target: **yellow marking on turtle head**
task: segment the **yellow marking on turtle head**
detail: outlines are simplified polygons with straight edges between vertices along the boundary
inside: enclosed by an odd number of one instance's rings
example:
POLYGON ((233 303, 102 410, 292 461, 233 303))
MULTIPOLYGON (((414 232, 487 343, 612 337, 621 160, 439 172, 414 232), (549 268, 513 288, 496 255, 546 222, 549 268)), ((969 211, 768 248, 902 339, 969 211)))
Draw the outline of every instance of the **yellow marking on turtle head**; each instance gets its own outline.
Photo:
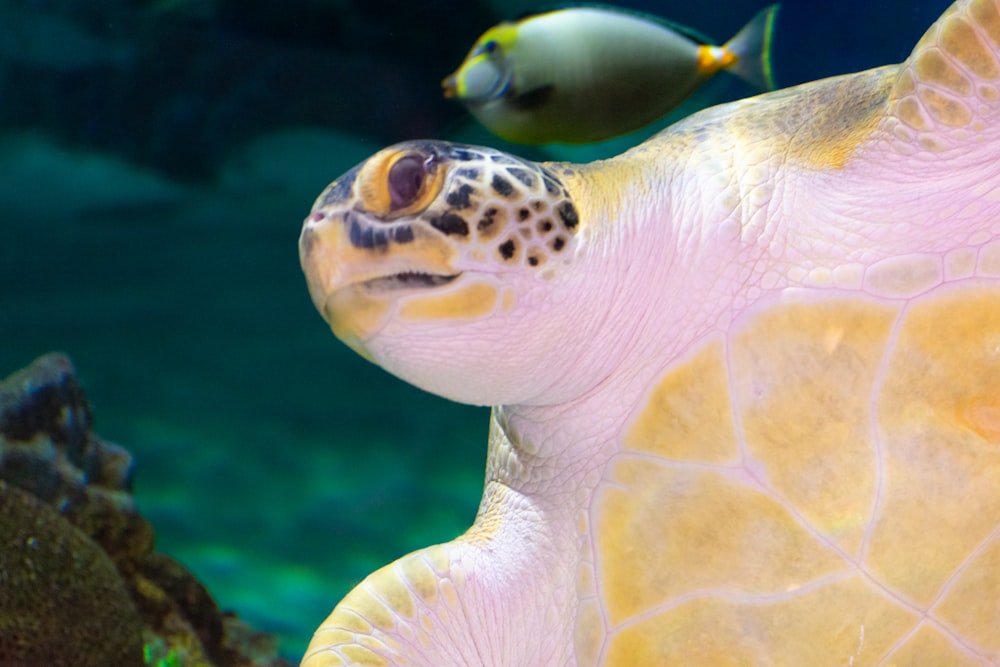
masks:
POLYGON ((403 318, 429 320, 454 319, 475 319, 486 315, 494 310, 498 299, 497 287, 481 282, 471 282, 452 291, 438 292, 426 295, 416 294, 405 298, 401 306, 400 313, 403 318))
POLYGON ((351 237, 353 211, 311 219, 303 230, 300 246, 300 258, 314 304, 338 338, 364 357, 371 359, 364 346, 366 340, 383 327, 392 312, 393 304, 398 295, 392 284, 404 286, 407 273, 420 273, 446 280, 455 273, 453 266, 455 249, 439 235, 415 225, 409 229, 410 239, 404 243, 359 243, 351 237))
POLYGON ((331 328, 335 336, 364 358, 374 361, 364 346, 364 341, 383 325, 389 312, 389 304, 385 301, 373 298, 363 290, 352 286, 335 291, 325 303, 321 311, 331 328))

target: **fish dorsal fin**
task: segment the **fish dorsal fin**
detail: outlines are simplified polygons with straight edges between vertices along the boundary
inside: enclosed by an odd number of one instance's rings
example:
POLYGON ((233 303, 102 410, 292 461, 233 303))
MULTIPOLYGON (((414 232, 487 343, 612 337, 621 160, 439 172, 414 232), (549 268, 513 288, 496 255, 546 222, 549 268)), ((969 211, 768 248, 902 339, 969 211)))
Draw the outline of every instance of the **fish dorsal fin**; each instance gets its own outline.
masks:
POLYGON ((717 42, 706 35, 692 28, 657 15, 638 10, 601 3, 560 3, 555 5, 550 5, 535 11, 522 12, 514 18, 512 22, 520 22, 535 17, 556 12, 575 9, 588 9, 603 10, 633 17, 663 27, 680 34, 698 44, 716 46, 717 42))

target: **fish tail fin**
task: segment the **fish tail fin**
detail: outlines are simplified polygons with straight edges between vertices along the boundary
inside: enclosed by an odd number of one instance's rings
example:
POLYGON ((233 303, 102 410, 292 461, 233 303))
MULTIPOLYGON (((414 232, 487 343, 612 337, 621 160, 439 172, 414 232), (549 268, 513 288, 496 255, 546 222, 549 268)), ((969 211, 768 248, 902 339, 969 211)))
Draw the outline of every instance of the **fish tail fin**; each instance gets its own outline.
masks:
POLYGON ((735 61, 725 69, 761 90, 771 90, 775 88, 771 63, 771 47, 776 17, 780 4, 773 4, 757 13, 723 48, 735 56, 735 61))

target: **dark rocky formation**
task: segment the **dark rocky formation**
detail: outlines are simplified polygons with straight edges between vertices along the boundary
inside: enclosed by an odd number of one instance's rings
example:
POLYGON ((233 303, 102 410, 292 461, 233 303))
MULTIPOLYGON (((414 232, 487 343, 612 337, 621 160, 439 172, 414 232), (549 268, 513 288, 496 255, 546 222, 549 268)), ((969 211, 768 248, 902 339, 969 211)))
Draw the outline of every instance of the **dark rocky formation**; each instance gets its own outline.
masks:
POLYGON ((181 564, 154 550, 154 529, 136 510, 131 491, 133 460, 127 450, 96 437, 91 428, 91 410, 67 357, 50 353, 0 383, 0 590, 0 664, 23 667, 177 665, 208 667, 282 667, 289 664, 275 657, 276 642, 268 636, 251 631, 232 614, 221 611, 207 590, 181 564))

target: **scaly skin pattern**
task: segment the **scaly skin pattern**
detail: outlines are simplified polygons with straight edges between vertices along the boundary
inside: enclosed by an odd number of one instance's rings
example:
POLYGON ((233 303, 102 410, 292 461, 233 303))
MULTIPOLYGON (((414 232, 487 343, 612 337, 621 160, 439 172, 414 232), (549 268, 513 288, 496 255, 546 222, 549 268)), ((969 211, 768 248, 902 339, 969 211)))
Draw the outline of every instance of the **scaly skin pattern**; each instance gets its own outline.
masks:
POLYGON ((316 633, 302 665, 526 666, 601 665, 1000 665, 1000 0, 962 0, 946 11, 903 64, 801 86, 700 112, 618 158, 589 165, 531 164, 488 149, 431 142, 406 143, 381 151, 322 193, 302 232, 300 251, 312 298, 339 338, 406 381, 456 400, 494 405, 484 499, 473 527, 457 540, 413 553, 372 574, 342 601, 316 633))

